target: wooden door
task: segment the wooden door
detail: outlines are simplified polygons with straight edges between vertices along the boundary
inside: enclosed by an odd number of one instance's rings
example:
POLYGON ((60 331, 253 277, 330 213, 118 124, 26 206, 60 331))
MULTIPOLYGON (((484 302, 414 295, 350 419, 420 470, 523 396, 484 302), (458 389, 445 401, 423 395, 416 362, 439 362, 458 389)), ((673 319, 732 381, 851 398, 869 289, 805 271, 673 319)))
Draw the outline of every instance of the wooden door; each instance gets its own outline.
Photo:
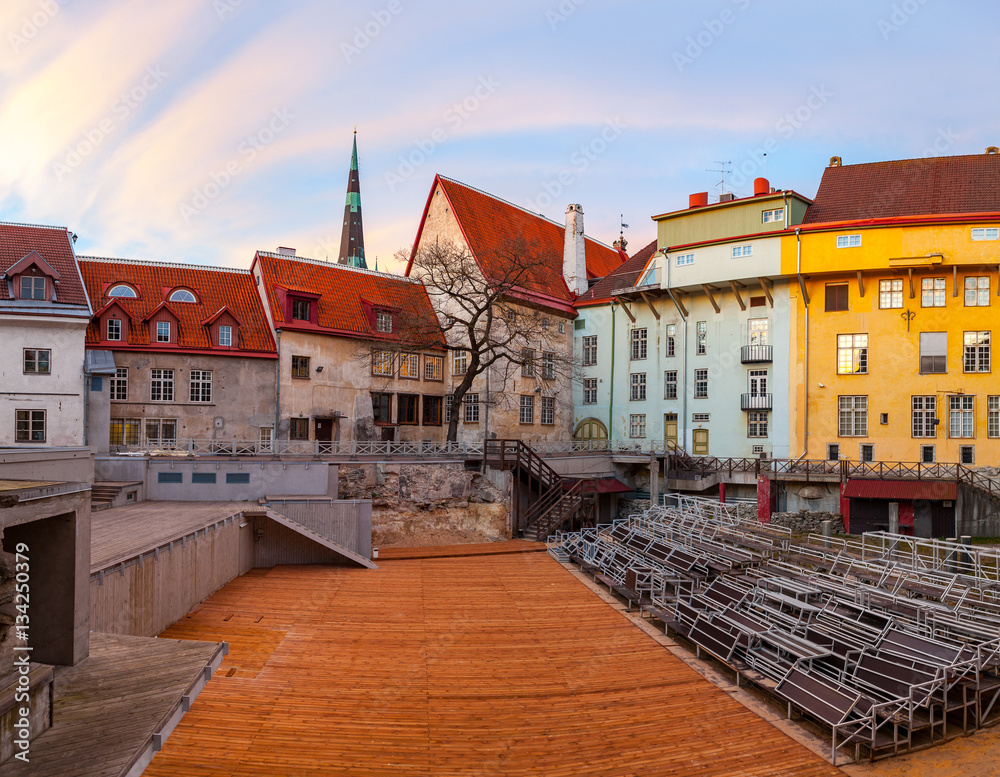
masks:
POLYGON ((692 453, 695 455, 709 455, 709 429, 695 429, 693 432, 693 444, 692 453))
POLYGON ((676 445, 678 441, 678 417, 676 413, 666 413, 664 416, 664 434, 665 440, 673 443, 676 445))

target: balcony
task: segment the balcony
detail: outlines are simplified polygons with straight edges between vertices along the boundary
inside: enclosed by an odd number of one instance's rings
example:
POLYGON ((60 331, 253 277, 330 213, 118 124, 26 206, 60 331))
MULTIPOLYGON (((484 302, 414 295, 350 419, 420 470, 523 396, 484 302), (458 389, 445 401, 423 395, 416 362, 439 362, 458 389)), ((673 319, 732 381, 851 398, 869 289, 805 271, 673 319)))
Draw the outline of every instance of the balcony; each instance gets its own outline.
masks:
POLYGON ((741 410, 746 411, 771 411, 773 403, 773 395, 770 393, 745 393, 741 395, 741 410))
POLYGON ((773 346, 769 345, 746 345, 741 347, 741 364, 751 364, 772 363, 773 359, 773 346))

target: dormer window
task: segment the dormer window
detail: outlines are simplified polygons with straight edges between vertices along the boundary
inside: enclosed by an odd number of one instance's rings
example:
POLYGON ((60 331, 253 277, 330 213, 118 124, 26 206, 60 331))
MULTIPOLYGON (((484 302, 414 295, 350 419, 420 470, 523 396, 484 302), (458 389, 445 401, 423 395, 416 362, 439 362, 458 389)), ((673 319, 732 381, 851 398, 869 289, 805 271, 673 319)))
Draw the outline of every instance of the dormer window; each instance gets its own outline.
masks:
POLYGON ((156 324, 156 342, 167 343, 171 342, 170 329, 170 321, 158 321, 156 324))
POLYGON ((224 347, 232 347, 232 327, 230 326, 223 325, 219 327, 218 341, 218 345, 224 347))
POLYGON ((309 300, 296 299, 292 299, 292 319, 297 320, 310 321, 311 304, 309 300))
POLYGON ((46 280, 45 276, 22 276, 20 279, 20 298, 24 299, 45 300, 46 280))
POLYGON ((375 315, 376 319, 376 331, 384 333, 391 333, 393 330, 393 321, 391 312, 387 311, 376 311, 375 315))
POLYGON ((107 296, 112 297, 134 298, 138 298, 138 294, 134 288, 125 284, 118 284, 110 289, 107 293, 107 296))
POLYGON ((197 303, 197 298, 192 291, 185 289, 176 289, 169 295, 169 300, 173 302, 192 303, 197 303))
POLYGON ((107 320, 107 335, 106 339, 109 341, 120 341, 122 332, 121 320, 112 318, 107 320))

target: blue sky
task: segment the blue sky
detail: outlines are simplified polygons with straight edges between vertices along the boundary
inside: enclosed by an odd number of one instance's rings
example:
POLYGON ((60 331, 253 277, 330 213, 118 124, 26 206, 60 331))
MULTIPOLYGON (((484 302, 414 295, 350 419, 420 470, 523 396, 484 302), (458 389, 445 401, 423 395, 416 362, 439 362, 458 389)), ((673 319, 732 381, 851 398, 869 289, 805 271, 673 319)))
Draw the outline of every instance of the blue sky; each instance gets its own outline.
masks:
POLYGON ((412 242, 434 173, 441 173, 561 221, 568 202, 583 204, 588 234, 611 243, 623 213, 632 251, 655 236, 650 215, 685 207, 690 192, 718 193, 718 161, 733 163, 729 189, 747 195, 764 167, 772 185, 812 196, 831 155, 848 163, 979 152, 1000 142, 997 88, 998 8, 994 3, 937 0, 805 2, 750 0, 671 2, 571 0, 485 4, 405 0, 343 3, 312 0, 6 0, 0 24, 0 149, 0 220, 66 225, 79 234, 78 253, 247 267, 255 250, 291 246, 307 257, 337 256, 353 128, 357 125, 367 257, 381 269, 400 270, 392 254, 412 242))

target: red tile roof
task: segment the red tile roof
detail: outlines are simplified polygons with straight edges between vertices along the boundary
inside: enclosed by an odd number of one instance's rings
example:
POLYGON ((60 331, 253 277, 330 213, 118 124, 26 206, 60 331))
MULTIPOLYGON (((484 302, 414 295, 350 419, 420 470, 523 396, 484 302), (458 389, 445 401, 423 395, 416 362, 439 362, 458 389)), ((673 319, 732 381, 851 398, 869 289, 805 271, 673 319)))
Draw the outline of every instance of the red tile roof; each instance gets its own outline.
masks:
MULTIPOLYGON (((37 252, 60 276, 56 293, 57 303, 88 306, 88 302, 76 263, 70 234, 66 228, 5 223, 0 223, 0 275, 5 272, 32 251, 37 252)), ((0 283, 0 300, 10 299, 6 283, 0 283)))
POLYGON ((802 223, 809 224, 913 216, 973 213, 1000 213, 1000 154, 979 154, 973 155, 902 160, 830 167, 825 170, 817 194, 802 223))
MULTIPOLYGON (((235 355, 276 355, 275 343, 250 271, 169 263, 81 257, 79 265, 97 313, 113 300, 131 317, 128 332, 128 346, 123 342, 120 349, 149 348, 157 350, 176 347, 150 345, 148 326, 141 322, 161 305, 169 309, 179 320, 177 349, 213 349, 206 320, 213 318, 223 307, 228 307, 231 313, 240 323, 237 349, 214 347, 220 353, 235 355), (126 283, 139 290, 140 298, 107 297, 106 292, 119 283, 126 283), (194 303, 166 301, 171 293, 179 287, 193 291, 198 301, 194 303)), ((96 315, 87 331, 87 344, 92 345, 100 342, 96 315)))
POLYGON ((597 281, 587 292, 579 297, 575 303, 577 307, 609 300, 612 292, 618 289, 634 286, 648 263, 656 252, 658 242, 654 239, 613 272, 597 281))
MULTIPOLYGON (((512 237, 523 239, 530 249, 539 255, 539 261, 522 286, 526 291, 570 303, 575 297, 570 291, 563 277, 564 225, 451 179, 438 175, 434 180, 414 246, 414 252, 419 244, 428 208, 439 184, 444 191, 472 253, 487 277, 503 276, 502 268, 491 271, 491 263, 502 257, 504 244, 512 237)), ((623 257, 617 250, 585 236, 587 275, 592 278, 604 277, 622 265, 623 257)), ((409 273, 413 260, 413 254, 406 272, 409 273)))
POLYGON ((344 265, 259 251, 254 260, 254 265, 259 265, 275 328, 323 332, 367 339, 398 339, 402 333, 406 341, 429 347, 443 345, 445 341, 425 288, 420 283, 402 277, 344 265), (313 295, 319 295, 317 325, 299 321, 287 321, 280 297, 284 290, 306 291, 313 295), (373 310, 381 307, 400 314, 401 329, 392 335, 376 331, 373 310))

